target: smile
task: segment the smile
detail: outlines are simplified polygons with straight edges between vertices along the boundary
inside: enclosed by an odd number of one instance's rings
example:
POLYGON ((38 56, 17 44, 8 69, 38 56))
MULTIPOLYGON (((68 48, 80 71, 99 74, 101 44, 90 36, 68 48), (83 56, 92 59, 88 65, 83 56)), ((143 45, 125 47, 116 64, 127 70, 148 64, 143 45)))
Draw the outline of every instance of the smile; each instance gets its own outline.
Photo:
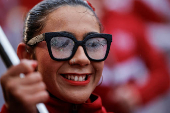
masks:
POLYGON ((89 83, 90 82, 90 78, 91 74, 79 74, 81 75, 77 74, 61 74, 61 75, 64 79, 64 80, 73 85, 85 85, 89 83))
POLYGON ((83 81, 87 80, 88 75, 78 75, 80 76, 74 75, 62 75, 63 77, 69 80, 76 81, 83 81))

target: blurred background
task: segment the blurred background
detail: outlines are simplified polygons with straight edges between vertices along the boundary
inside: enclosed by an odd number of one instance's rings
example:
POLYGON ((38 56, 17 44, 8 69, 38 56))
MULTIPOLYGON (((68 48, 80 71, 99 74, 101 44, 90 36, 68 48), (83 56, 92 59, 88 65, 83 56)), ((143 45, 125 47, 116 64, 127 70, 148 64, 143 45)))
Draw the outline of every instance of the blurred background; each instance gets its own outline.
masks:
MULTIPOLYGON (((103 26, 103 32, 107 33, 112 34, 113 40, 111 48, 110 53, 105 63, 103 74, 103 79, 102 84, 98 86, 94 92, 98 94, 102 97, 103 103, 107 110, 108 111, 113 111, 116 113, 170 113, 170 89, 169 91, 170 75, 170 0, 89 0, 89 1, 95 9, 95 11, 99 17, 103 26)), ((0 24, 13 47, 16 51, 18 45, 22 40, 23 25, 25 17, 28 11, 36 4, 42 0, 0 0, 0 24)), ((6 70, 2 60, 0 58, 0 75, 2 75, 6 70)), ((1 86, 0 89, 0 109, 4 103, 4 101, 1 86)))

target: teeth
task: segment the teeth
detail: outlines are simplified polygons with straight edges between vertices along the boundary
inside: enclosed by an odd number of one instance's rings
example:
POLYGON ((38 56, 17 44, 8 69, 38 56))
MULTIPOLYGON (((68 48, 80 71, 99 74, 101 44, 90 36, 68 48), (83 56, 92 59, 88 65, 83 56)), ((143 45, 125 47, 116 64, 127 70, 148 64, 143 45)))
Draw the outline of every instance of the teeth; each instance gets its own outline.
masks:
POLYGON ((71 80, 74 80, 75 77, 72 75, 71 76, 71 80))
POLYGON ((73 75, 65 75, 64 77, 70 80, 75 81, 85 81, 86 75, 77 76, 73 75))
POLYGON ((81 75, 79 78, 79 81, 82 81, 83 79, 81 75))
POLYGON ((85 81, 86 76, 84 76, 83 75, 82 80, 85 81))
POLYGON ((74 81, 78 81, 78 79, 79 79, 76 75, 74 81))
POLYGON ((68 77, 69 81, 71 78, 71 76, 69 74, 68 77))

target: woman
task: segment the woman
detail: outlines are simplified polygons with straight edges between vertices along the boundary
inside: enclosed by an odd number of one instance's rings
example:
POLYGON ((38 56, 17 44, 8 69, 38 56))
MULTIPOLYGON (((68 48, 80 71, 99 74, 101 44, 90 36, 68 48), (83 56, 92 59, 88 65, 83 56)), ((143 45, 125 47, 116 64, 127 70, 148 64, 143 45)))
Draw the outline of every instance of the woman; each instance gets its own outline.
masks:
POLYGON ((96 95, 92 94, 93 91, 97 85, 102 75, 104 63, 109 51, 112 38, 110 34, 101 34, 101 25, 93 9, 87 2, 80 0, 45 0, 34 7, 28 14, 25 21, 24 38, 24 43, 20 43, 17 50, 18 57, 21 59, 30 59, 28 60, 22 60, 19 65, 11 67, 1 78, 1 82, 6 103, 2 109, 2 113, 10 112, 14 113, 36 113, 36 103, 45 103, 46 106, 50 113, 62 112, 63 113, 75 112, 84 113, 105 113, 106 109, 102 106, 100 97, 96 95), (19 73, 25 73, 25 78, 19 77, 19 73))

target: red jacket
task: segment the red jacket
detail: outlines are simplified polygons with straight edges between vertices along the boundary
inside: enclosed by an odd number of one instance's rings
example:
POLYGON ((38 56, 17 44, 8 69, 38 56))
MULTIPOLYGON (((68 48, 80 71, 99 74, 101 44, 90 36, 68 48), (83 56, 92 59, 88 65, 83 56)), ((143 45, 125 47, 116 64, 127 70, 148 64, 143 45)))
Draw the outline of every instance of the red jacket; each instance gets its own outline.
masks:
MULTIPOLYGON (((70 113, 74 110, 78 111, 78 113, 107 113, 105 109, 102 105, 102 103, 101 99, 98 95, 92 94, 89 99, 88 99, 86 103, 77 105, 68 103, 58 99, 59 98, 56 98, 52 96, 50 98, 46 104, 45 102, 45 104, 47 108, 50 113, 70 113)), ((6 109, 5 104, 2 108, 2 109, 1 113, 8 113, 7 108, 6 109)))

